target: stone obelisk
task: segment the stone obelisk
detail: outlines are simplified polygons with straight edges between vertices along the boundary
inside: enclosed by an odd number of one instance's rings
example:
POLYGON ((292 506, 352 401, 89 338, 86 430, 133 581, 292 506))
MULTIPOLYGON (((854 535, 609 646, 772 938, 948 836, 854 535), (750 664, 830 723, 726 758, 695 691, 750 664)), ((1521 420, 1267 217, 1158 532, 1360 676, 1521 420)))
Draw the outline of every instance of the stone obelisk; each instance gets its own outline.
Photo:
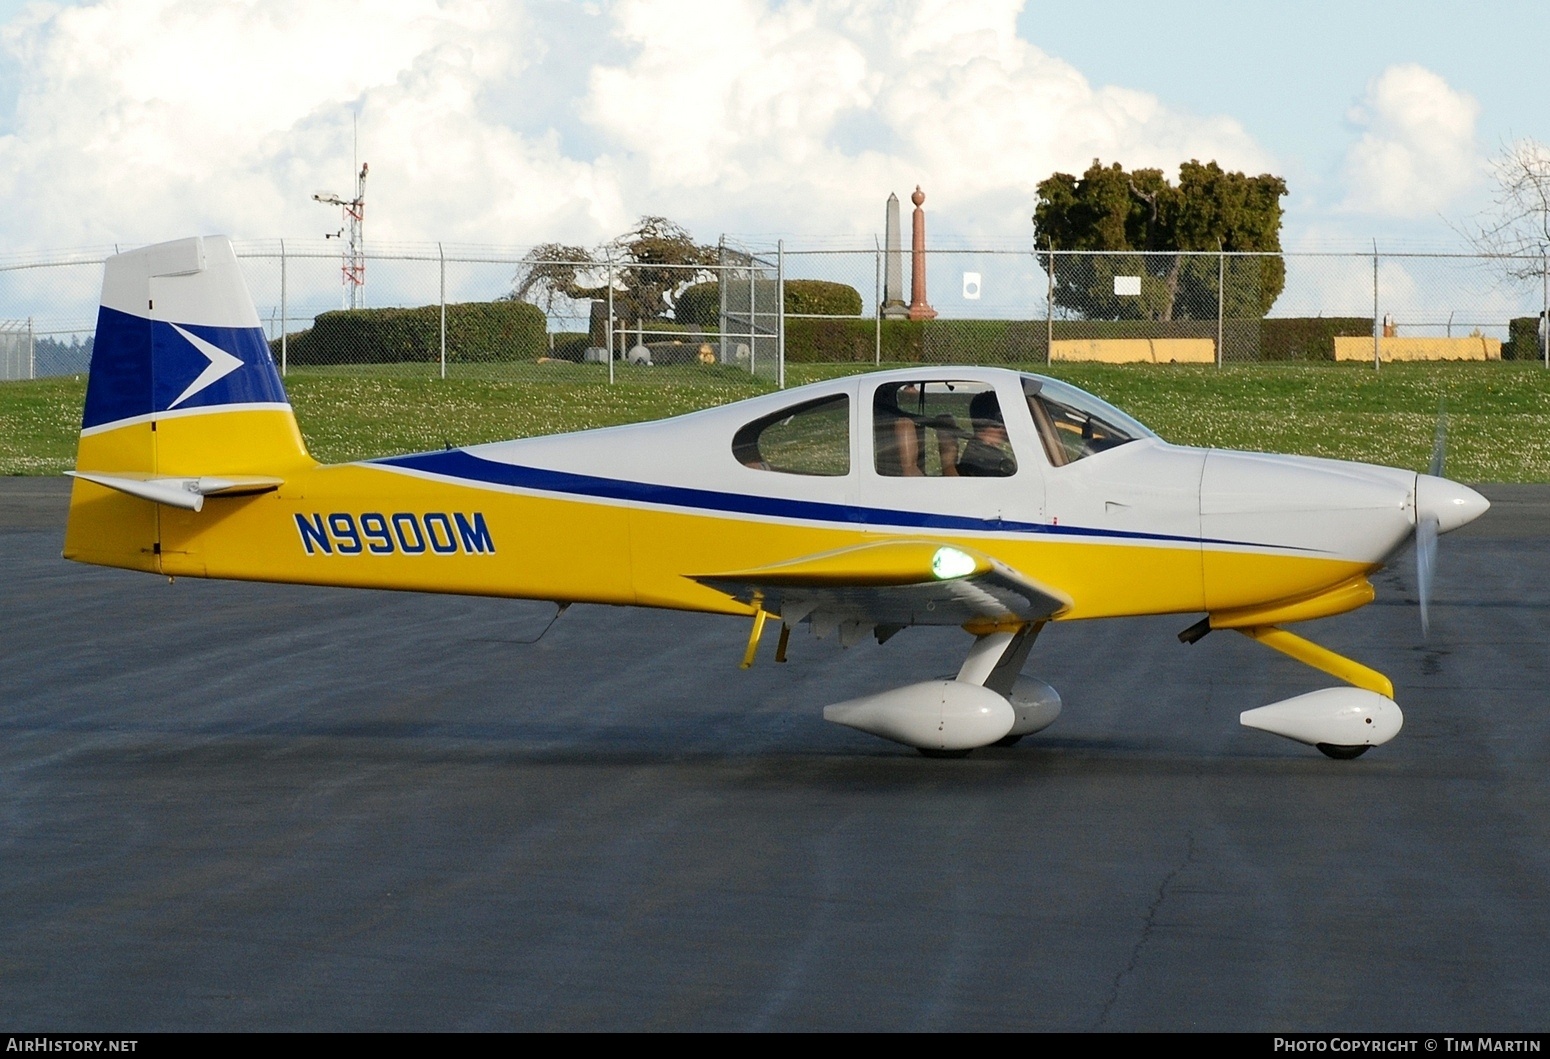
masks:
POLYGON ((925 197, 919 185, 910 197, 915 206, 912 222, 912 279, 911 300, 908 310, 908 319, 915 321, 934 319, 938 313, 927 303, 926 272, 925 216, 923 208, 925 197))
POLYGON ((899 202, 896 194, 891 193, 887 201, 886 218, 886 249, 882 315, 886 319, 907 319, 908 309, 903 299, 902 256, 902 243, 899 202))

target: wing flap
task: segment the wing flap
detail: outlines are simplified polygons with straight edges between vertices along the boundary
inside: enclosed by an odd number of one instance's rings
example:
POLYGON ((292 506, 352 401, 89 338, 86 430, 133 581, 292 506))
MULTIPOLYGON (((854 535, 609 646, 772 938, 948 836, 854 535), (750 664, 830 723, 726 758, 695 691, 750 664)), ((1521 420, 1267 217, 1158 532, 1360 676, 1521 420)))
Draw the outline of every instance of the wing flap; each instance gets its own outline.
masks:
POLYGON ((811 618, 815 630, 853 623, 872 626, 999 624, 1045 620, 1066 611, 1073 603, 1065 593, 1037 582, 996 559, 974 549, 928 541, 893 541, 855 546, 752 569, 694 576, 693 580, 793 622, 811 618))

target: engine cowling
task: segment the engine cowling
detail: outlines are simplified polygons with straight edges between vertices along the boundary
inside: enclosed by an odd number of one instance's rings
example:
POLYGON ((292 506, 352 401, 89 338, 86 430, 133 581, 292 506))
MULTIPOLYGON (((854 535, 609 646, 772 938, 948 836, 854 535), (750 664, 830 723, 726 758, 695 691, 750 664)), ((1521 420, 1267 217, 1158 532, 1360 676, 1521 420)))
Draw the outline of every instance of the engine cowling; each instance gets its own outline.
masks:
POLYGON ((980 685, 946 679, 923 682, 826 706, 822 714, 826 720, 914 747, 938 750, 965 750, 988 745, 1011 733, 1020 717, 1008 699, 980 685))

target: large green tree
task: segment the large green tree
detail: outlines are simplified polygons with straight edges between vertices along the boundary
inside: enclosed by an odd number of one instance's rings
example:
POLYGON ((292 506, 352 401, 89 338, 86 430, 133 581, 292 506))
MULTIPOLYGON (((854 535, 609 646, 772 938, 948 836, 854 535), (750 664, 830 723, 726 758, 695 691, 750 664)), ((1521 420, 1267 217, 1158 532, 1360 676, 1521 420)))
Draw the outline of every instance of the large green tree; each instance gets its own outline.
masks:
POLYGON ((1285 285, 1285 267, 1280 255, 1281 198, 1288 193, 1284 179, 1268 174, 1252 177, 1224 170, 1215 162, 1190 161, 1180 166, 1178 185, 1170 183, 1160 169, 1139 169, 1128 173, 1118 162, 1106 167, 1096 160, 1081 177, 1059 172, 1040 183, 1034 218, 1039 250, 1113 251, 1117 253, 1057 256, 1054 303, 1093 319, 1205 319, 1217 316, 1219 265, 1226 265, 1221 301, 1225 315, 1235 318, 1260 317, 1266 314, 1285 285), (1115 295, 1115 276, 1141 276, 1141 296, 1115 295), (1262 257, 1216 259, 1218 250, 1260 253, 1262 257), (1191 256, 1185 251, 1208 251, 1211 257, 1191 256))
POLYGON ((549 242, 534 248, 524 258, 515 277, 512 297, 550 310, 557 298, 577 300, 607 299, 610 274, 613 280, 615 317, 625 322, 660 320, 672 315, 678 295, 692 284, 715 275, 706 268, 718 264, 718 246, 697 244, 687 229, 664 217, 644 215, 631 230, 592 249, 549 242))

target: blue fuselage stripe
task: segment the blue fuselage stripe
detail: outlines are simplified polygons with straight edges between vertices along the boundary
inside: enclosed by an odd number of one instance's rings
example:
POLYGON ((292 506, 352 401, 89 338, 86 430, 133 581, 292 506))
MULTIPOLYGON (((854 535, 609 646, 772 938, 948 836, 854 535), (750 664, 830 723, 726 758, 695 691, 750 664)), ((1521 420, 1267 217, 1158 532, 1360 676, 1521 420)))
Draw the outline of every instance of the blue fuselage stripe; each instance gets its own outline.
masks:
POLYGON ((1161 542, 1173 544, 1214 544, 1278 548, 1282 546, 1174 535, 1033 523, 760 496, 615 479, 485 460, 460 449, 385 458, 370 462, 476 483, 626 502, 805 521, 942 530, 1031 534, 1161 542))

